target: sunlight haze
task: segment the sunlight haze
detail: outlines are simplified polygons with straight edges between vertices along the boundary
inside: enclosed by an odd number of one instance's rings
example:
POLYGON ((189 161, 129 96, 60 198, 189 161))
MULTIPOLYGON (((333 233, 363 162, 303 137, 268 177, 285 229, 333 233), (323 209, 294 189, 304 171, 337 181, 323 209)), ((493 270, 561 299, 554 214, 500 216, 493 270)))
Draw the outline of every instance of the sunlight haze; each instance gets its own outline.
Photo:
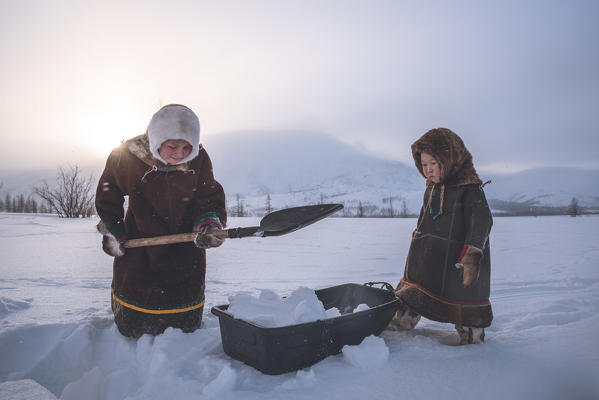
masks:
POLYGON ((119 142, 144 132, 153 113, 162 105, 179 102, 192 108, 200 117, 201 139, 227 132, 311 130, 321 132, 388 158, 411 164, 410 144, 430 128, 445 126, 461 134, 480 168, 502 172, 537 166, 599 167, 599 136, 596 131, 596 111, 599 107, 599 57, 597 48, 599 3, 588 1, 515 1, 493 2, 461 1, 339 1, 321 2, 239 1, 221 2, 193 1, 128 1, 124 2, 36 1, 27 0, 0 4, 0 53, 2 57, 0 80, 0 135, 8 145, 1 150, 0 167, 8 170, 23 162, 23 151, 28 154, 27 167, 53 167, 63 161, 83 163, 91 157, 104 158, 119 142))

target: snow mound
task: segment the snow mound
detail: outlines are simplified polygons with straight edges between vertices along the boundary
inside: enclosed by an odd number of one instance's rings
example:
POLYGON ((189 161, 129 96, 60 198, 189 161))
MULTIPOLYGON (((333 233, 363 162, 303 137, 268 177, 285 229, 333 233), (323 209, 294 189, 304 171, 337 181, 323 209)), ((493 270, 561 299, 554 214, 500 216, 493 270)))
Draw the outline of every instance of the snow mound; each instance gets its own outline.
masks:
POLYGON ((204 387, 202 394, 209 398, 213 398, 221 394, 232 391, 234 389, 237 375, 234 369, 227 365, 225 365, 215 379, 213 380, 204 387))
POLYGON ((0 383, 0 399, 39 400, 56 400, 56 398, 53 394, 33 380, 29 379, 22 379, 24 380, 11 381, 0 383))
POLYGON ((4 297, 0 297, 0 317, 3 317, 13 312, 28 309, 31 305, 32 299, 28 299, 25 301, 20 301, 14 300, 4 297))
POLYGON ((358 345, 347 345, 342 348, 343 357, 346 362, 356 367, 366 370, 378 369, 386 365, 389 357, 389 349, 382 338, 372 335, 367 337, 358 345))
MULTIPOLYGON (((48 326, 43 327, 25 326, 0 333, 0 380, 14 381, 24 379, 33 379, 62 400, 88 400, 103 399, 154 400, 170 398, 212 398, 232 393, 238 384, 238 370, 233 368, 229 359, 222 356, 219 328, 203 328, 191 333, 184 333, 179 329, 169 328, 160 336, 143 335, 138 341, 123 337, 111 321, 96 320, 89 323, 48 326)), ((0 399, 20 399, 21 397, 4 396, 0 388, 0 399)))
MULTIPOLYGON (((325 310, 323 303, 319 300, 313 289, 301 287, 292 292, 287 298, 282 298, 273 291, 263 289, 257 297, 247 293, 240 293, 229 297, 229 305, 227 312, 231 314, 236 318, 252 322, 264 327, 278 327, 310 322, 341 316, 342 312, 335 307, 325 310)), ((370 308, 365 304, 360 304, 355 311, 362 311, 370 308)), ((343 310, 343 314, 354 310, 343 310)))
POLYGON ((294 378, 288 380, 281 384, 280 389, 293 390, 308 389, 312 387, 316 384, 316 376, 312 368, 307 370, 298 370, 294 378))

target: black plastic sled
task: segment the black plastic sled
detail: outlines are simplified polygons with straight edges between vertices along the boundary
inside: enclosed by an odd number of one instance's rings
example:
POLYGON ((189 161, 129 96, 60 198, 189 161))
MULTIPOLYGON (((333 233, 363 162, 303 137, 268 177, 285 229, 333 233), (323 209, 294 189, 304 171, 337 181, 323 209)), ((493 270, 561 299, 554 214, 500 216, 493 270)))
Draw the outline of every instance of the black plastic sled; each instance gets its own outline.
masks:
POLYGON ((212 306, 211 312, 219 318, 223 349, 226 354, 253 367, 266 374, 275 375, 308 367, 330 355, 338 354, 344 345, 358 345, 367 336, 380 334, 388 324, 401 303, 392 291, 350 283, 314 291, 323 304, 325 309, 336 307, 340 310, 352 310, 360 304, 368 304, 369 309, 318 321, 280 327, 266 328, 241 319, 236 319, 226 311, 229 305, 212 306))

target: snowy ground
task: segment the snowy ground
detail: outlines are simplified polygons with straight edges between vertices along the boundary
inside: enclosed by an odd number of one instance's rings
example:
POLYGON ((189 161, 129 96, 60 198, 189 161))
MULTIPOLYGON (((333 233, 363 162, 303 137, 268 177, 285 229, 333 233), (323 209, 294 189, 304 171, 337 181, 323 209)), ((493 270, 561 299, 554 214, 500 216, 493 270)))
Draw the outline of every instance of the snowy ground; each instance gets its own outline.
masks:
MULTIPOLYGON (((384 332, 379 339, 372 337, 360 347, 329 357, 306 370, 270 377, 223 354, 218 321, 210 312, 211 306, 227 303, 228 296, 247 291, 258 294, 264 288, 285 296, 301 286, 317 289, 344 283, 380 280, 395 284, 400 278, 415 219, 351 219, 331 218, 282 237, 234 239, 208 252, 207 301, 202 329, 188 335, 171 328, 158 337, 145 336, 136 341, 118 335, 109 311, 109 287, 111 279, 111 259, 101 251, 99 235, 94 232, 95 220, 64 220, 49 216, 0 214, 0 398, 19 398, 13 390, 21 379, 33 379, 61 399, 196 399, 200 398, 243 399, 283 398, 288 399, 359 399, 582 399, 599 398, 599 347, 596 340, 599 320, 599 217, 496 218, 491 238, 492 262, 492 300, 495 317, 484 345, 454 347, 455 335, 450 325, 423 320, 414 331, 406 333, 384 332)), ((259 219, 232 219, 229 226, 249 226, 259 219)))

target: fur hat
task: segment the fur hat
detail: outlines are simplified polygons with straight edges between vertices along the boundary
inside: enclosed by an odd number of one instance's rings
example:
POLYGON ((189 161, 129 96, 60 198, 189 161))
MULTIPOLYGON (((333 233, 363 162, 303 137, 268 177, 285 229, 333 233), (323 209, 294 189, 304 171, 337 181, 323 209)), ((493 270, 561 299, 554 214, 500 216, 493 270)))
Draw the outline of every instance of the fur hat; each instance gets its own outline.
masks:
POLYGON ((199 147, 200 129, 199 120, 195 113, 186 106, 175 104, 171 104, 163 107, 153 115, 148 127, 147 132, 149 141, 150 151, 153 157, 166 164, 168 163, 160 156, 158 150, 165 141, 180 139, 187 141, 192 147, 191 153, 185 158, 181 160, 179 164, 187 162, 195 158, 199 153, 199 147))
POLYGON ((416 166, 422 175, 426 177, 423 172, 421 162, 421 154, 426 153, 432 155, 440 165, 441 179, 441 183, 462 185, 465 184, 483 184, 473 166, 472 157, 470 153, 459 136, 449 129, 445 128, 437 128, 431 130, 426 133, 411 146, 413 158, 416 166))

